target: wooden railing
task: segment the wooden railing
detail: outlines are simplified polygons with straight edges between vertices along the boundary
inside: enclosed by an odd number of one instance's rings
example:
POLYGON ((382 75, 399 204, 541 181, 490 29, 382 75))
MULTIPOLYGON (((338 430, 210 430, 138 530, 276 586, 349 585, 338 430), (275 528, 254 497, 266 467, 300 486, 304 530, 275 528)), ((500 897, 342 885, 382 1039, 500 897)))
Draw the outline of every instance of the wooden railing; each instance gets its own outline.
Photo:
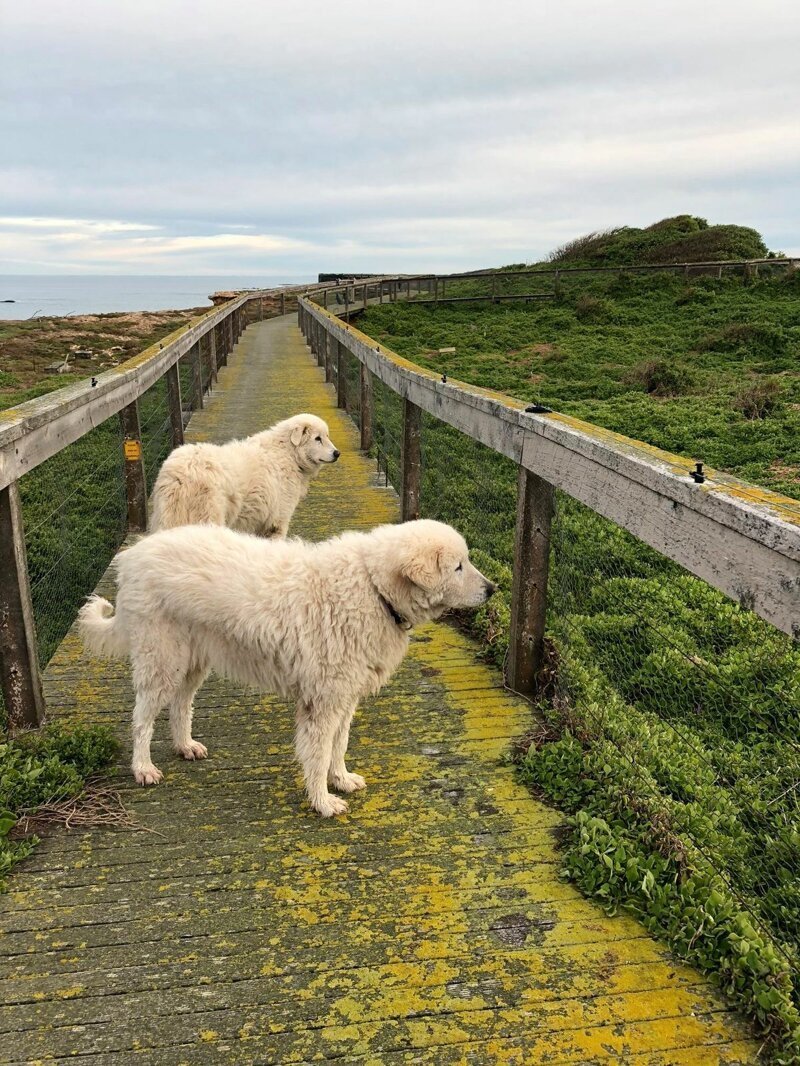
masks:
POLYGON ((345 317, 364 309, 368 302, 391 302, 414 295, 415 303, 438 305, 467 302, 529 302, 555 299, 563 279, 585 275, 676 273, 688 281, 694 275, 712 275, 720 279, 726 274, 740 274, 746 282, 755 281, 762 267, 771 270, 794 270, 800 268, 800 259, 788 257, 744 260, 700 261, 605 267, 559 266, 539 267, 516 270, 493 270, 443 274, 421 274, 362 278, 321 283, 317 288, 322 306, 334 309, 345 317), (537 292, 502 291, 504 282, 522 278, 538 278, 551 283, 550 290, 537 292), (484 281, 486 291, 463 293, 463 283, 484 281), (456 294, 452 294, 451 284, 462 285, 456 294))
MULTIPOLYGON (((400 491, 403 520, 418 517, 420 496, 420 411, 426 412, 514 461, 519 468, 508 683, 519 692, 534 692, 542 660, 551 518, 556 487, 620 526, 786 633, 800 637, 800 502, 744 482, 729 475, 565 415, 537 410, 508 396, 449 379, 399 357, 322 305, 332 300, 330 290, 299 300, 299 324, 320 364, 326 365, 328 381, 333 379, 332 369, 348 352, 360 362, 362 448, 371 446, 371 374, 404 401, 400 491)), ((361 301, 351 291, 339 305, 344 313, 382 297, 385 283, 359 283, 361 301)), ((424 278, 395 280, 389 290, 392 297, 426 282, 424 278)))
POLYGON ((139 414, 139 398, 162 377, 166 380, 172 448, 183 443, 185 413, 203 406, 204 389, 227 359, 248 322, 261 319, 267 299, 279 314, 294 309, 299 292, 316 291, 316 287, 296 287, 249 292, 218 306, 192 323, 115 368, 0 413, 0 683, 10 729, 35 726, 43 720, 44 704, 26 554, 24 523, 17 480, 116 414, 121 421, 128 531, 144 532, 147 522, 147 493, 139 414), (182 360, 190 365, 190 398, 187 405, 182 397, 178 363, 182 360))

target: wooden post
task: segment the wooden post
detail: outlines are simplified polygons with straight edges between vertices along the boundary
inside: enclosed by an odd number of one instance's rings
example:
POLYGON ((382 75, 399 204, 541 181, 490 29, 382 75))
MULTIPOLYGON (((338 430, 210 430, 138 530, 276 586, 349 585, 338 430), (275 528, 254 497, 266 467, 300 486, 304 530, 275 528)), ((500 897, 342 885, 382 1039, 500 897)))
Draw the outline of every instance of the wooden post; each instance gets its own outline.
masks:
POLYGON ((444 299, 446 294, 446 279, 443 277, 441 280, 441 298, 444 299))
POLYGON ((438 304, 439 295, 438 286, 438 278, 434 278, 433 281, 434 305, 438 304))
POLYGON ((347 410, 347 387, 346 364, 346 352, 344 346, 337 340, 337 407, 347 410))
POLYGON ((147 525, 147 496, 143 452, 142 448, 138 400, 135 400, 120 411, 120 418, 123 435, 123 447, 125 462, 125 479, 127 503, 128 531, 133 532, 145 532, 147 525))
MULTIPOLYGON (((496 273, 492 275, 492 285, 491 290, 492 302, 496 302, 497 286, 497 277, 496 273)), ((557 277, 556 280, 557 283, 557 277)))
POLYGON ((384 299, 384 285, 383 281, 378 283, 378 294, 379 303, 383 305, 384 299))
POLYGON ((42 689, 34 618, 27 565, 23 520, 17 482, 12 483, 0 491, 0 682, 7 715, 9 732, 38 726, 44 721, 45 707, 42 689))
POLYGON ((317 362, 319 367, 324 367, 325 361, 325 356, 327 345, 327 332, 322 323, 316 321, 317 337, 317 362))
POLYGON ((326 383, 333 383, 333 354, 335 350, 336 340, 331 334, 327 334, 327 339, 325 347, 325 379, 326 383))
POLYGON ((363 305, 366 310, 368 303, 368 285, 366 281, 363 286, 363 305))
POLYGON ((419 518, 421 478, 421 409, 407 399, 404 401, 401 508, 402 522, 419 518))
POLYGON ((361 449, 367 451, 371 448, 373 441, 372 392, 371 374, 365 364, 361 362, 360 367, 360 419, 361 449))
MULTIPOLYGON (((182 404, 179 367, 177 361, 165 373, 166 380, 171 431, 172 448, 180 447, 184 442, 184 433, 182 404)), ((209 335, 213 339, 213 331, 209 335)))
POLYGON ((328 307, 328 289, 326 288, 323 293, 323 305, 326 310, 328 307))
POLYGON ((189 355, 192 377, 193 386, 192 393, 192 410, 204 409, 203 393, 202 369, 199 344, 195 344, 190 350, 189 355))
POLYGON ((345 286, 345 319, 349 322, 349 286, 345 286))
POLYGON ((207 335, 208 339, 209 360, 211 377, 216 384, 218 379, 218 368, 216 346, 216 340, 215 331, 211 330, 207 335))
POLYGON ((282 291, 281 294, 280 307, 282 316, 286 313, 285 305, 286 299, 286 295, 284 291, 282 291))
POLYGON ((518 489, 508 669, 508 684, 515 691, 530 695, 536 692, 539 673, 543 663, 551 525, 554 503, 554 489, 551 484, 520 466, 518 477, 518 489))

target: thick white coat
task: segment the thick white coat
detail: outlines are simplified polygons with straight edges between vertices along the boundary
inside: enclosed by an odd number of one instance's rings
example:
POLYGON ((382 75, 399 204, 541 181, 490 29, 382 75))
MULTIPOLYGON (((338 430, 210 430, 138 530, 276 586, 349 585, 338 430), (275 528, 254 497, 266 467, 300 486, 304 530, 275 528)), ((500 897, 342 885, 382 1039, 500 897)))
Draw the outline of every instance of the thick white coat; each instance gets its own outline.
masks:
POLYGON ((190 736, 194 693, 210 670, 259 689, 295 699, 297 710, 296 748, 312 806, 324 816, 344 812, 346 803, 328 792, 329 783, 344 793, 364 787, 364 779, 347 771, 344 760, 352 715, 363 696, 377 693, 404 659, 411 626, 440 616, 446 609, 479 606, 495 588, 469 561, 466 543, 454 529, 437 522, 422 520, 395 526, 380 526, 368 533, 350 532, 316 545, 297 540, 266 540, 213 526, 189 526, 153 534, 122 553, 117 558, 118 588, 116 611, 107 600, 94 596, 78 616, 83 637, 91 651, 130 658, 135 691, 133 773, 140 784, 156 784, 163 775, 151 762, 150 745, 155 718, 161 708, 169 707, 174 748, 186 758, 205 758, 206 748, 190 736))
POLYGON ((278 423, 269 429, 247 438, 234 440, 222 445, 207 443, 188 444, 175 449, 164 462, 154 485, 152 497, 153 506, 150 529, 156 531, 192 524, 212 523, 267 537, 285 537, 296 508, 308 491, 310 483, 324 464, 336 461, 340 454, 331 441, 327 424, 312 414, 301 414, 278 423))

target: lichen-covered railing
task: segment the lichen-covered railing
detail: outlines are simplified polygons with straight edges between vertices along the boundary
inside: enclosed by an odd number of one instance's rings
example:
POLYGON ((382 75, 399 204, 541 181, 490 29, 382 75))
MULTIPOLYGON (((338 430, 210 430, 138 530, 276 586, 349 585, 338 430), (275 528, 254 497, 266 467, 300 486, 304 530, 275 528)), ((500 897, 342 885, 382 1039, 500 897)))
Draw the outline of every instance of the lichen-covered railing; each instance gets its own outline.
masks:
POLYGON ((551 517, 555 490, 559 488, 795 638, 800 634, 800 503, 688 460, 565 415, 535 409, 505 395, 457 382, 415 365, 386 349, 329 310, 332 305, 344 312, 383 299, 387 290, 392 299, 426 283, 424 278, 387 282, 362 281, 359 301, 350 284, 299 301, 300 325, 319 361, 326 366, 328 379, 339 381, 340 405, 344 394, 344 355, 350 352, 361 365, 360 417, 363 448, 371 446, 371 374, 403 400, 400 497, 404 519, 419 514, 420 474, 420 414, 424 411, 513 461, 519 470, 508 680, 517 691, 533 692, 542 662, 551 517))

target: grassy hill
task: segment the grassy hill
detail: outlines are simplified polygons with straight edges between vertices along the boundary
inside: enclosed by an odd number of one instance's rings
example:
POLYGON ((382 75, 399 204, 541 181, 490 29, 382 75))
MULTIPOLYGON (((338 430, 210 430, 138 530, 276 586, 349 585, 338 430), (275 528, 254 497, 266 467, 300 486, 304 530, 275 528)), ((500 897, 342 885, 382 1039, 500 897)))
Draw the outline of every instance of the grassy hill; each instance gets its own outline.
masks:
MULTIPOLYGON (((534 789, 571 813, 573 821, 564 852, 565 870, 581 887, 612 910, 623 905, 668 941, 680 955, 708 971, 765 1026, 779 1062, 800 1062, 800 746, 797 741, 800 694, 800 650, 790 639, 581 505, 559 492, 551 558, 548 685, 535 735, 521 748, 520 769, 534 789)), ((437 371, 563 411, 800 498, 800 274, 781 267, 758 276, 633 274, 624 269, 635 262, 765 256, 760 235, 740 227, 713 227, 684 215, 641 230, 624 229, 579 240, 553 254, 553 263, 620 266, 603 275, 562 275, 554 300, 532 304, 386 304, 368 309, 358 326, 393 350, 437 371)), ((474 623, 490 659, 502 664, 507 646, 516 488, 514 465, 427 417, 424 421, 423 511, 459 526, 475 549, 476 561, 500 582, 502 592, 474 623)), ((378 387, 375 424, 395 477, 399 406, 378 387)), ((469 294, 485 281, 449 282, 447 295, 469 294)), ((534 279, 520 277, 517 291, 532 291, 534 279)))
POLYGON ((771 255, 757 230, 737 225, 711 225, 704 219, 688 214, 662 220, 645 228, 621 227, 585 235, 567 243, 550 254, 549 261, 556 264, 591 266, 628 266, 633 264, 725 261, 764 258, 771 255))

